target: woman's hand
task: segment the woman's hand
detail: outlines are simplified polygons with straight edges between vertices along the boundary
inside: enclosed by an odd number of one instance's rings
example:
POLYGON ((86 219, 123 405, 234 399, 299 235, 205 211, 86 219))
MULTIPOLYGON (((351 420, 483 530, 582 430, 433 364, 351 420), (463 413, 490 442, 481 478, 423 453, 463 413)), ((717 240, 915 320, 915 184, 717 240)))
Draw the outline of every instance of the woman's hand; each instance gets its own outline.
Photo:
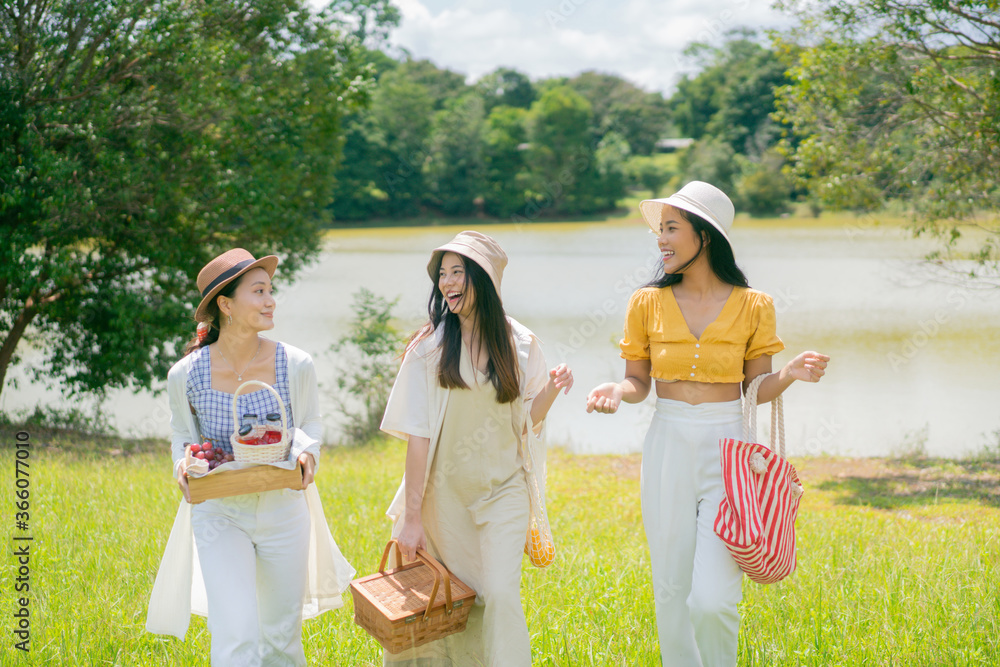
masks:
POLYGON ((622 400, 624 389, 619 383, 611 382, 599 385, 592 390, 587 397, 587 412, 590 413, 595 411, 599 413, 612 414, 616 412, 622 400))
POLYGON ((186 460, 180 460, 178 464, 176 480, 185 500, 190 504, 199 504, 197 503, 192 503, 191 499, 186 470, 186 460))
POLYGON ((807 351, 800 354, 786 364, 783 370, 785 375, 791 379, 809 382, 818 382, 825 373, 830 357, 826 355, 813 351, 807 351))
POLYGON ((402 554, 405 561, 412 561, 416 559, 416 552, 417 548, 426 549, 426 539, 421 519, 419 515, 412 517, 408 512, 404 519, 403 527, 397 539, 402 554))
POLYGON ((304 452, 298 457, 298 461, 302 468, 302 489, 307 488, 309 484, 313 483, 315 472, 315 460, 311 454, 304 452))
POLYGON ((569 390, 573 385, 574 380, 572 371, 567 364, 562 363, 549 371, 549 383, 553 386, 556 391, 564 388, 564 394, 568 394, 569 390))

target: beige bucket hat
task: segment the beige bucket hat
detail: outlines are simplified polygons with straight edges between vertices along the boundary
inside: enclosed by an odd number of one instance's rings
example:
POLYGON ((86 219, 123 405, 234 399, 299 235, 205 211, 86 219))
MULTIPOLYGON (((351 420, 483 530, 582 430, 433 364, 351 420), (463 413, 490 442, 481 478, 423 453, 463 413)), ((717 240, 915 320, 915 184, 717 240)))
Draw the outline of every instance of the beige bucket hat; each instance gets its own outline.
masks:
POLYGON ((639 205, 640 211, 644 220, 654 233, 659 234, 659 226, 663 222, 667 205, 696 214, 712 224, 732 247, 728 232, 734 222, 735 210, 732 201, 722 190, 708 183, 700 181, 692 181, 684 186, 676 193, 668 198, 644 200, 639 205))
POLYGON ((501 282, 504 269, 508 261, 508 257, 495 239, 476 231, 462 231, 450 241, 432 251, 431 259, 427 266, 428 273, 433 281, 437 283, 438 277, 437 273, 442 256, 447 252, 453 252, 473 261, 489 275, 499 298, 501 294, 501 282))
POLYGON ((219 255, 202 268, 197 277, 197 286, 203 297, 196 311, 195 318, 197 322, 204 322, 209 320, 208 308, 212 301, 225 286, 251 269, 259 267, 264 268, 272 279, 280 258, 274 255, 270 255, 257 259, 247 250, 240 248, 236 248, 219 255))

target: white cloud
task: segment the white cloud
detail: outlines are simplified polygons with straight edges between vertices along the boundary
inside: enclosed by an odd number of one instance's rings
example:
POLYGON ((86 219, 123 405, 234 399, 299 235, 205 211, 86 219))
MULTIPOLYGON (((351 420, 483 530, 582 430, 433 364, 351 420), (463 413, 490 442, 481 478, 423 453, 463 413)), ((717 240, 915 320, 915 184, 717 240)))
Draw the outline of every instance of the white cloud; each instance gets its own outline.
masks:
POLYGON ((739 27, 768 27, 789 22, 769 7, 770 0, 678 0, 667 3, 660 0, 554 0, 538 3, 515 0, 488 2, 481 0, 395 0, 402 13, 401 25, 392 33, 391 44, 407 49, 416 59, 429 59, 437 65, 465 74, 470 81, 501 66, 515 68, 536 79, 554 76, 572 76, 589 69, 617 74, 646 89, 669 93, 683 71, 692 65, 681 55, 684 48, 693 41, 721 42, 726 31, 739 27))

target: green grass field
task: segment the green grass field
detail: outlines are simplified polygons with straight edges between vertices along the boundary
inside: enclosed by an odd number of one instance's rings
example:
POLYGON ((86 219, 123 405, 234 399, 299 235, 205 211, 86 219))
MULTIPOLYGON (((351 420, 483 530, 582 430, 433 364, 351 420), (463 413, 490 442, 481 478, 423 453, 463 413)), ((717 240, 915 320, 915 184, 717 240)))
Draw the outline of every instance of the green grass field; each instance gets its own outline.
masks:
MULTIPOLYGON (((745 582, 739 665, 986 665, 1000 662, 1000 464, 981 462, 808 459, 796 462, 807 488, 799 518, 799 569, 791 579, 768 588, 745 582)), ((0 560, 3 630, 2 665, 207 665, 210 640, 203 618, 194 617, 185 641, 143 633, 146 603, 179 500, 166 452, 149 452, 150 445, 107 439, 72 445, 62 438, 62 449, 47 448, 36 438, 30 460, 30 530, 16 531, 14 433, 5 431, 0 452, 5 553, 0 560), (31 653, 27 657, 14 648, 13 590, 16 569, 13 535, 31 535, 31 653)), ((555 565, 540 571, 524 563, 523 595, 536 665, 657 665, 658 659, 650 578, 639 507, 638 457, 575 456, 556 449, 549 454, 549 505, 559 553, 555 565)), ((327 448, 317 482, 335 538, 360 575, 373 572, 390 528, 383 514, 405 461, 402 443, 380 442, 361 448, 327 448)), ((353 623, 349 593, 343 608, 304 623, 304 640, 310 665, 380 665, 378 645, 353 623)))

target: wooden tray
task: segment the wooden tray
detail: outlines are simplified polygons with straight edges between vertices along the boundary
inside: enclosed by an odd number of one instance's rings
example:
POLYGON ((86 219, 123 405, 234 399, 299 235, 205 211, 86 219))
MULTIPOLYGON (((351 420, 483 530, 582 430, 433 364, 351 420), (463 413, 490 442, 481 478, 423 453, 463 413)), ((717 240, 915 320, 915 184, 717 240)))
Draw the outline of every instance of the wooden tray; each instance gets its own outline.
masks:
POLYGON ((205 500, 285 488, 302 490, 302 471, 301 464, 290 470, 266 464, 261 464, 230 471, 223 471, 200 477, 188 477, 190 503, 197 503, 205 500))

